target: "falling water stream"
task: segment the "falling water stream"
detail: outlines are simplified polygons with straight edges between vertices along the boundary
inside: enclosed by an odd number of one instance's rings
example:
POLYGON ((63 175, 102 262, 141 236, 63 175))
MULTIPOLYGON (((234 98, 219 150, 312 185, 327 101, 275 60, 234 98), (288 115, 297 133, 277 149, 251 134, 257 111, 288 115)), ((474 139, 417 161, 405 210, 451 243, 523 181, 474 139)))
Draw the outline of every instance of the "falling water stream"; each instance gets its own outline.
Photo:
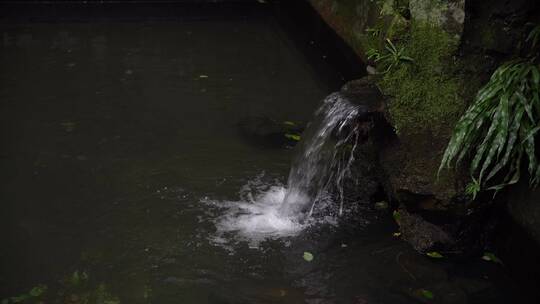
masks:
MULTIPOLYGON (((244 200, 226 203, 230 211, 221 216, 217 224, 219 233, 228 232, 235 232, 250 239, 252 246, 256 246, 261 240, 295 234, 312 224, 324 222, 335 223, 337 214, 318 214, 318 218, 312 218, 315 208, 330 210, 333 204, 339 204, 338 216, 343 213, 345 194, 343 188, 344 179, 351 178, 350 168, 354 161, 354 155, 359 135, 359 128, 354 123, 358 115, 359 107, 351 103, 339 93, 333 93, 324 99, 323 103, 315 113, 313 120, 308 126, 299 145, 296 157, 291 168, 286 186, 275 185, 256 191, 255 195, 242 195, 244 200)), ((243 190, 252 189, 252 184, 248 183, 243 190)))
POLYGON ((304 209, 306 205, 310 205, 308 216, 312 215, 316 204, 329 199, 332 195, 329 189, 334 185, 339 192, 339 214, 342 214, 344 201, 343 184, 344 179, 350 176, 350 167, 354 160, 354 156, 359 134, 358 126, 353 124, 358 114, 358 107, 352 104, 338 93, 333 93, 325 99, 322 106, 316 111, 314 121, 304 134, 304 138, 300 146, 299 156, 292 166, 287 183, 287 192, 280 210, 286 216, 293 216, 304 209), (351 145, 347 153, 348 157, 343 157, 341 152, 347 144, 351 145))

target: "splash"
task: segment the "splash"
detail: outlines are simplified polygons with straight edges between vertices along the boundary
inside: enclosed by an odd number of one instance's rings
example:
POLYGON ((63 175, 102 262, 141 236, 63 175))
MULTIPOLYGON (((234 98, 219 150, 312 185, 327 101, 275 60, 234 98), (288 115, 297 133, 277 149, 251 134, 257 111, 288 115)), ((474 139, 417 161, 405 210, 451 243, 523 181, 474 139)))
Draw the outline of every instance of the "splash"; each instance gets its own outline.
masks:
POLYGON ((263 183, 260 176, 247 184, 240 192, 241 201, 212 202, 221 208, 226 208, 226 212, 216 219, 217 235, 215 239, 222 241, 227 234, 233 233, 242 239, 247 240, 255 247, 263 240, 294 236, 307 227, 320 222, 335 224, 337 215, 343 214, 345 200, 343 188, 344 181, 351 176, 350 168, 354 160, 354 155, 360 132, 354 121, 358 117, 359 107, 352 104, 339 93, 334 93, 327 97, 320 108, 316 111, 314 120, 308 127, 299 146, 299 153, 292 166, 286 186, 263 183), (332 212, 332 206, 340 205, 337 212, 332 212), (312 216, 317 209, 317 217, 312 216))

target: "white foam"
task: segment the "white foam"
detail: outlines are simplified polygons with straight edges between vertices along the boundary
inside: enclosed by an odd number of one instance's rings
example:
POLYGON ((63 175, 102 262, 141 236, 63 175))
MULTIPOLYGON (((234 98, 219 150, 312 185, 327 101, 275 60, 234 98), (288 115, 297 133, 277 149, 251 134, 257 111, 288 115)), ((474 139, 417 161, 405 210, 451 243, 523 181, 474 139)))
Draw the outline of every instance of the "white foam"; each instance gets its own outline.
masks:
POLYGON ((291 216, 286 216, 280 213, 280 208, 287 192, 284 187, 274 186, 270 189, 255 196, 252 201, 238 201, 214 202, 215 204, 226 208, 225 213, 217 218, 215 222, 218 235, 224 235, 228 233, 233 233, 245 240, 249 241, 250 245, 257 245, 262 241, 266 239, 272 239, 289 236, 293 236, 299 233, 307 224, 301 224, 298 218, 291 216))
POLYGON ((358 106, 352 104, 338 93, 328 96, 316 113, 314 120, 304 133, 299 156, 294 162, 289 175, 287 188, 280 186, 270 186, 261 181, 264 173, 246 184, 240 192, 241 201, 212 202, 214 205, 227 210, 215 219, 217 232, 215 245, 222 245, 221 240, 231 235, 248 241, 251 247, 257 247, 262 240, 294 236, 307 227, 317 222, 336 223, 331 213, 319 213, 318 220, 313 217, 315 208, 322 212, 334 203, 330 193, 336 188, 339 200, 339 215, 343 214, 344 195, 343 190, 344 180, 350 177, 350 167, 354 160, 354 155, 359 135, 359 128, 354 123, 359 111, 358 106))

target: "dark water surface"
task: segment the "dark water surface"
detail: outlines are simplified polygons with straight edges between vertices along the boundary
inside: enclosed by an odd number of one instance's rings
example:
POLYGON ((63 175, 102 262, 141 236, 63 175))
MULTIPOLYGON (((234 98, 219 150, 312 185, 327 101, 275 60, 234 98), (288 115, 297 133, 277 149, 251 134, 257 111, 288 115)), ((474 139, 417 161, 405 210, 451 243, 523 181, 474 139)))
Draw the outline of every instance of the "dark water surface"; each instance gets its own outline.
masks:
POLYGON ((1 250, 0 298, 21 294, 37 284, 46 284, 53 290, 63 278, 77 271, 87 273, 92 286, 103 284, 124 303, 304 303, 504 303, 521 296, 497 265, 481 261, 463 264, 431 260, 416 254, 392 234, 397 228, 382 214, 367 210, 343 224, 315 226, 295 237, 263 242, 256 248, 242 241, 215 240, 214 219, 220 215, 220 208, 203 202, 239 200, 239 192, 248 181, 260 178, 262 185, 285 182, 293 153, 292 149, 265 147, 243 136, 238 126, 244 119, 263 115, 277 121, 309 121, 320 100, 342 83, 340 71, 328 65, 317 50, 299 44, 293 32, 268 5, 245 10, 166 20, 128 20, 3 22, 0 26, 1 173, 1 250), (314 261, 306 262, 302 257, 304 250, 314 254, 314 261), (433 301, 422 296, 422 288, 433 293, 433 301))

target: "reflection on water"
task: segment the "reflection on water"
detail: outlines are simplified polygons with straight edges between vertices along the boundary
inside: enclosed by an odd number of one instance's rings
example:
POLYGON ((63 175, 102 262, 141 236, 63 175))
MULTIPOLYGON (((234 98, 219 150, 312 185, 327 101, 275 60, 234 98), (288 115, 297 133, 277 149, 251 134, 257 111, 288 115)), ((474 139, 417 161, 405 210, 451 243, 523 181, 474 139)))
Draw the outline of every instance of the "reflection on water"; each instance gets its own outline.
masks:
POLYGON ((1 137, 3 145, 0 169, 2 173, 0 298, 19 294, 40 283, 56 289, 62 278, 77 271, 87 273, 91 285, 105 284, 109 292, 127 303, 418 303, 418 289, 430 289, 441 303, 503 303, 516 294, 512 285, 503 280, 497 267, 481 261, 468 265, 431 261, 412 252, 406 245, 392 237, 395 226, 367 209, 340 225, 313 225, 300 232, 296 223, 278 221, 271 224, 287 228, 281 238, 256 238, 256 246, 231 230, 256 231, 249 221, 230 222, 227 211, 265 213, 284 196, 283 188, 292 156, 292 150, 262 147, 242 136, 237 124, 245 118, 265 115, 276 121, 308 121, 321 99, 334 89, 326 80, 340 76, 323 62, 307 62, 288 33, 267 10, 262 9, 223 18, 186 21, 42 23, 1 23, 0 63, 1 137), (315 255, 312 263, 301 259, 305 250, 315 255), (263 182, 252 181, 265 170, 263 182), (318 77, 324 68, 325 81, 318 77), (497 281, 508 285, 498 289, 497 281), (268 184, 278 188, 263 189, 268 184))

